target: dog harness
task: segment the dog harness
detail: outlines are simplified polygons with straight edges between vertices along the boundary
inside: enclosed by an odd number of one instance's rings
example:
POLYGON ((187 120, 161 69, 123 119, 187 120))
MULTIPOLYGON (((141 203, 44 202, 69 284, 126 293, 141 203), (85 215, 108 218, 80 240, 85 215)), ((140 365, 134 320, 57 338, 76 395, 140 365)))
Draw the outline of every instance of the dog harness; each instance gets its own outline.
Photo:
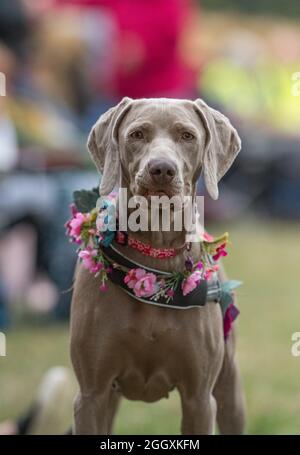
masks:
MULTIPOLYGON (((159 277, 165 281, 172 278, 174 274, 143 266, 121 254, 113 243, 108 247, 102 247, 104 256, 112 265, 112 269, 109 274, 109 279, 114 283, 121 287, 124 291, 133 297, 143 302, 171 308, 184 309, 203 306, 209 301, 219 302, 221 289, 216 271, 208 282, 206 279, 200 279, 196 287, 183 297, 181 286, 177 286, 173 291, 168 293, 166 299, 164 293, 158 293, 149 296, 147 292, 136 295, 135 290, 135 286, 127 286, 126 279, 127 274, 124 270, 145 270, 140 279, 152 275, 159 277)), ((139 275, 136 280, 138 283, 139 275)))
POLYGON ((188 243, 178 248, 155 248, 132 237, 125 232, 103 229, 104 225, 109 225, 109 207, 114 201, 114 196, 109 197, 97 207, 98 192, 94 191, 82 191, 73 193, 75 203, 71 205, 72 217, 66 224, 67 232, 72 242, 78 244, 77 253, 85 268, 98 278, 100 283, 99 292, 106 292, 108 279, 118 286, 126 293, 136 300, 148 304, 175 309, 187 309, 205 306, 209 301, 220 305, 222 311, 224 324, 224 336, 227 337, 233 322, 239 313, 234 303, 234 289, 242 283, 234 280, 221 282, 218 277, 218 262, 220 258, 227 255, 226 247, 228 242, 228 234, 226 233, 215 239, 206 232, 199 241, 201 253, 198 261, 194 262, 188 253, 190 247, 188 243), (184 251, 186 257, 184 270, 177 272, 167 272, 144 266, 126 256, 119 245, 127 245, 146 255, 161 259, 172 257, 184 251))

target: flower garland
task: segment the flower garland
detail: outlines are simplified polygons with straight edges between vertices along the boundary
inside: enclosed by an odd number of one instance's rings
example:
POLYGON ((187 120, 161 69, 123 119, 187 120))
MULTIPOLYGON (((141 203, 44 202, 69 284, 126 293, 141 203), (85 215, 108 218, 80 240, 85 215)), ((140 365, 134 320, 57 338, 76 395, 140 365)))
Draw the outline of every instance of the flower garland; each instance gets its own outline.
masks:
POLYGON ((227 255, 226 246, 228 242, 228 232, 215 239, 205 232, 201 244, 201 255, 200 260, 194 263, 191 257, 186 258, 184 271, 166 274, 152 273, 148 272, 142 268, 135 268, 129 269, 110 261, 103 252, 102 246, 108 247, 116 236, 122 239, 121 243, 126 244, 126 233, 121 233, 115 230, 110 230, 109 227, 115 215, 114 206, 116 195, 112 194, 103 202, 88 212, 80 212, 75 204, 71 205, 71 218, 66 224, 67 234, 72 242, 79 245, 77 253, 85 268, 96 277, 100 278, 100 291, 106 291, 108 278, 114 267, 118 268, 125 272, 124 284, 138 297, 147 297, 155 301, 163 297, 168 304, 172 300, 176 290, 180 287, 183 295, 186 296, 198 286, 201 280, 209 280, 219 267, 217 263, 219 259, 227 255))

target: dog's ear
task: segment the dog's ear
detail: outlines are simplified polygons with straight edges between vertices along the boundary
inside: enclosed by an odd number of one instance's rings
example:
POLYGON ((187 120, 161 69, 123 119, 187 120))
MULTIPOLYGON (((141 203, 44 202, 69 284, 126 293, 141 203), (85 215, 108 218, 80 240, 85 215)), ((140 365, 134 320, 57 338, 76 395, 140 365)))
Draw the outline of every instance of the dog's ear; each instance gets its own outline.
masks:
POLYGON ((218 183, 228 170, 239 152, 241 148, 241 141, 237 132, 233 127, 228 119, 221 113, 211 108, 201 99, 197 99, 194 103, 195 108, 202 121, 207 132, 207 139, 202 161, 202 168, 206 187, 209 194, 214 200, 218 199, 218 183))
POLYGON ((126 97, 116 106, 110 109, 100 117, 93 127, 88 137, 87 146, 93 161, 97 167, 98 171, 102 173, 102 177, 99 190, 101 196, 107 195, 112 191, 117 181, 120 165, 118 143, 118 128, 123 118, 130 108, 133 100, 127 97, 126 97))

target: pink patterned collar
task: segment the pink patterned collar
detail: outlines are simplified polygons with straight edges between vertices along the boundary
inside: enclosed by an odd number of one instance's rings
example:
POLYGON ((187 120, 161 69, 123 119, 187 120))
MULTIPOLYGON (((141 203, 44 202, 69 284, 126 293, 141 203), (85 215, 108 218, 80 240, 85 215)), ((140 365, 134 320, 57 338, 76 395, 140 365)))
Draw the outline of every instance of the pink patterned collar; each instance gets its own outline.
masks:
POLYGON ((142 254, 158 259, 164 259, 171 258, 176 256, 185 250, 190 251, 190 243, 186 243, 179 247, 175 248, 156 248, 133 237, 129 234, 122 232, 118 231, 116 235, 116 239, 117 243, 121 244, 125 244, 138 251, 142 254))

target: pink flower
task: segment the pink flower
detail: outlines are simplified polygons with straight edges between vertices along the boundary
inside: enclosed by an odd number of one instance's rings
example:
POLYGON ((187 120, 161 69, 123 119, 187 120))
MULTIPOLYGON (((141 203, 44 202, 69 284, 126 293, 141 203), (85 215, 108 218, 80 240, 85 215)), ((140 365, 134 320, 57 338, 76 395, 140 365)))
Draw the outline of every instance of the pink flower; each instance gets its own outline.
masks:
POLYGON ((134 292, 136 296, 141 297, 145 296, 146 297, 153 295, 157 290, 156 281, 156 277, 153 273, 149 273, 144 276, 138 280, 134 288, 134 292))
POLYGON ((67 227, 69 236, 73 237, 76 242, 78 242, 81 240, 80 237, 81 233, 82 225, 89 220, 89 214, 84 214, 80 212, 79 212, 75 214, 75 216, 67 223, 67 227))
POLYGON ((166 292, 166 295, 171 298, 173 298, 174 294, 175 294, 174 290, 170 288, 170 290, 169 288, 166 292))
POLYGON ((206 270, 204 274, 204 278, 205 280, 209 280, 211 277, 212 273, 218 271, 219 267, 219 265, 215 264, 217 265, 212 266, 211 268, 206 270))
POLYGON ((214 237, 213 236, 206 232, 204 232, 203 237, 204 240, 210 242, 214 240, 214 237))
POLYGON ((133 289, 135 295, 139 297, 148 297, 152 295, 156 292, 158 288, 156 275, 152 273, 148 273, 143 269, 140 268, 136 269, 130 269, 124 279, 124 283, 125 282, 129 288, 133 289))
POLYGON ((106 292, 108 290, 108 286, 107 283, 102 283, 99 288, 101 292, 106 292))
POLYGON ((124 279, 124 281, 130 289, 133 289, 139 279, 143 277, 146 273, 147 272, 143 269, 139 268, 135 269, 130 269, 126 275, 124 279))
POLYGON ((213 271, 211 269, 207 269, 204 274, 204 279, 208 281, 209 279, 210 281, 211 276, 213 271))
POLYGON ((185 279, 183 281, 181 286, 182 288, 183 296, 187 295, 188 294, 194 290, 197 286, 198 285, 201 278, 201 274, 199 271, 195 271, 185 279))
POLYGON ((92 247, 88 247, 84 250, 80 251, 78 255, 82 260, 84 267, 92 273, 94 274, 96 273, 103 268, 103 264, 100 262, 96 262, 97 250, 90 248, 92 247))
POLYGON ((213 257, 214 260, 216 261, 220 259, 222 257, 228 256, 227 255, 227 253, 225 249, 226 248, 226 244, 224 244, 220 245, 216 250, 216 254, 213 257))
POLYGON ((71 210, 72 217, 75 217, 78 212, 78 210, 75 204, 73 202, 70 206, 70 210, 71 210))

